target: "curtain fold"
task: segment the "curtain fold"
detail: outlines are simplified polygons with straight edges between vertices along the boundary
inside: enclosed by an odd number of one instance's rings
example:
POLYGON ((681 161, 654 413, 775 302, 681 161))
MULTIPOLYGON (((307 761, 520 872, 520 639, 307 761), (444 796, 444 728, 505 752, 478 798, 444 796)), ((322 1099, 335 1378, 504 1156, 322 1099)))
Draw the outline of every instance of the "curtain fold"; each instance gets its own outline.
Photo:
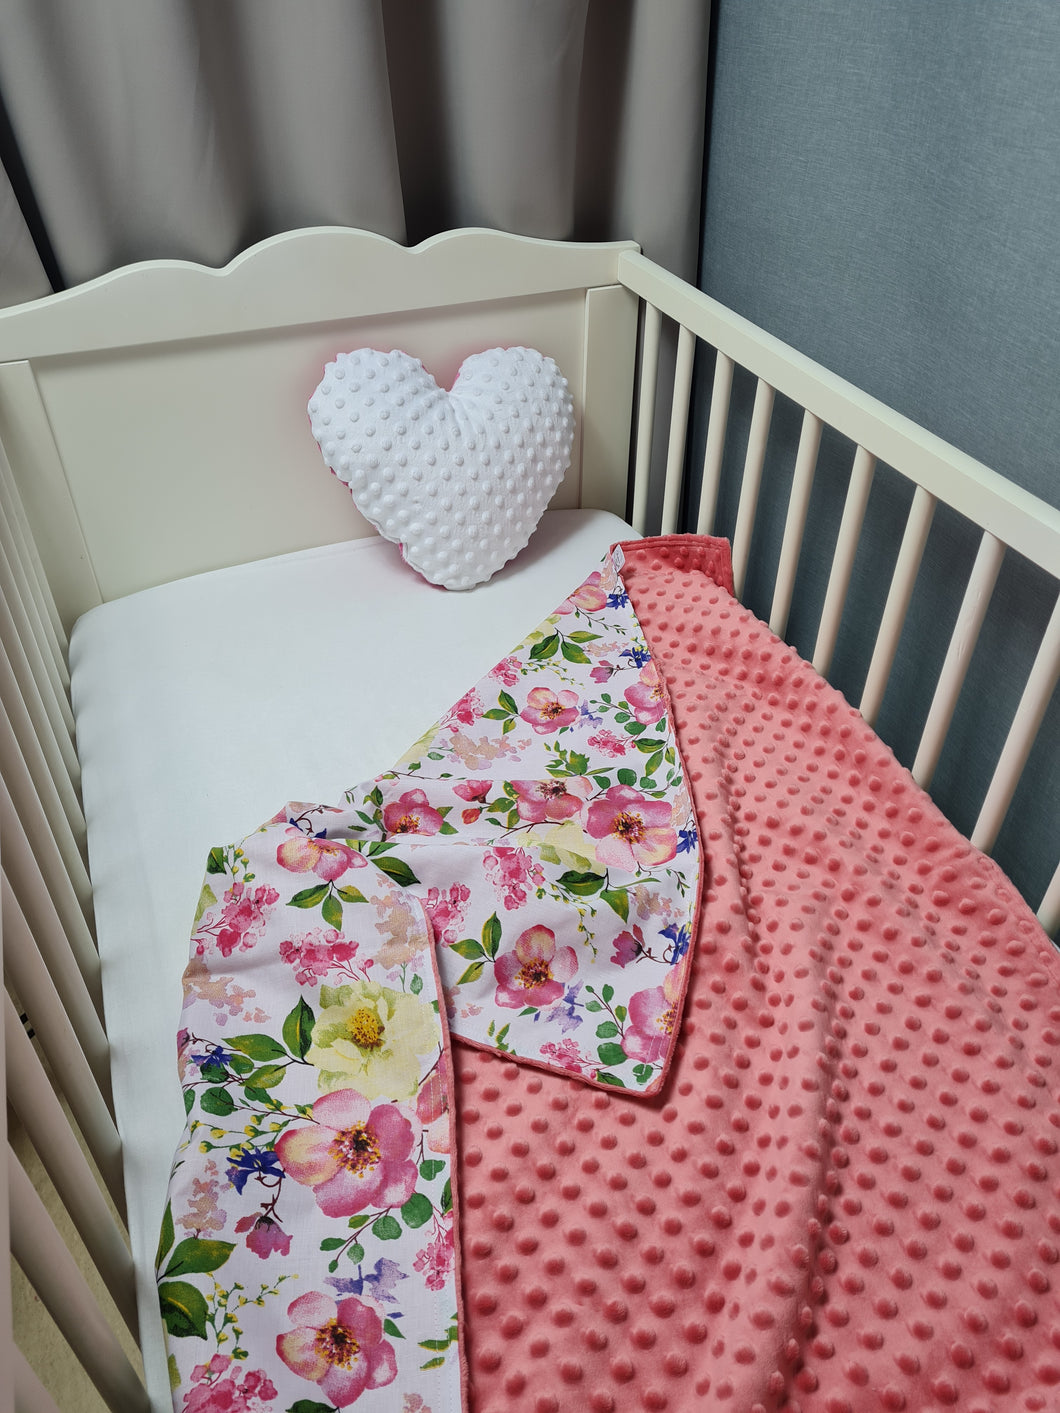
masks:
POLYGON ((49 293, 51 287, 10 182, 4 170, 0 167, 0 306, 36 299, 49 293))
MULTIPOLYGON (((220 265, 248 244, 282 229, 329 223, 362 226, 401 241, 416 241, 455 225, 485 225, 548 238, 637 238, 647 251, 683 275, 695 275, 706 96, 709 4, 696 0, 393 0, 319 0, 296 6, 281 0, 9 0, 5 0, 0 16, 0 87, 17 147, 64 281, 72 285, 130 260, 175 256, 220 265)), ((0 299, 16 285, 15 265, 0 265, 0 299)))
POLYGON ((74 284, 122 263, 155 254, 217 263, 229 258, 238 240, 240 212, 224 181, 215 123, 206 101, 197 37, 189 7, 160 0, 96 0, 88 7, 77 0, 6 0, 0 36, 0 83, 14 134, 65 282, 74 284))

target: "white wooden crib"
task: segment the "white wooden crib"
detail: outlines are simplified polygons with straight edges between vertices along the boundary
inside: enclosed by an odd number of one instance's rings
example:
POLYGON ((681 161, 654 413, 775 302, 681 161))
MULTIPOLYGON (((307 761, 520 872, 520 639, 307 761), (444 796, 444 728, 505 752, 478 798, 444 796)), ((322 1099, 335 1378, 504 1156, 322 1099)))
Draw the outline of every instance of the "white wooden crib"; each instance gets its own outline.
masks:
MULTIPOLYGON (((170 1074, 189 924, 207 847, 248 831, 296 788, 347 784, 383 769, 458 693, 563 596, 589 552, 635 531, 712 530, 726 467, 741 473, 733 541, 737 593, 748 575, 775 394, 804 410, 769 621, 783 637, 793 606, 822 428, 833 427, 852 444, 852 466, 812 661, 821 674, 830 671, 877 459, 916 485, 859 707, 872 723, 883 701, 936 503, 948 504, 983 532, 912 771, 929 788, 1005 552, 1060 577, 1060 513, 652 264, 632 244, 564 245, 481 231, 452 232, 408 251, 372 234, 326 228, 276 236, 217 272, 173 261, 142 264, 0 316, 0 556, 4 601, 0 619, 4 1016, 7 1097, 116 1308, 107 1318, 12 1149, 0 1177, 2 1237, 106 1403, 116 1411, 169 1405, 152 1271, 167 1161, 183 1122, 174 1075, 161 1097, 149 1076, 170 1074), (552 355, 570 380, 578 424, 572 466, 534 543, 487 589, 443 597, 406 576, 322 465, 306 424, 305 404, 327 358, 358 345, 411 351, 446 385, 468 352, 519 343, 552 355), (385 670, 392 712, 339 762, 326 760, 326 742, 286 748, 283 692, 261 703, 264 736, 251 750, 207 765, 209 713, 239 709, 242 677, 219 683, 225 635, 239 631, 243 584, 266 585, 278 614, 288 594, 335 593, 368 635, 351 683, 385 670), (143 836, 182 858, 166 885, 172 911, 135 907, 112 887, 115 870, 143 836), (698 503, 683 511, 696 352, 714 373, 698 503), (725 433, 735 368, 757 380, 749 436, 738 448, 725 433), (151 740, 137 742, 136 663, 170 703, 151 740), (383 591, 425 652, 445 633, 446 660, 399 662, 383 591), (74 635, 75 693, 82 735, 92 735, 83 805, 67 637, 88 610, 125 599, 125 605, 87 618, 74 635), (144 1352, 147 1389, 111 1327, 121 1320, 144 1352), (674 384, 657 370, 677 326, 674 384), (139 796, 148 801, 117 835, 113 817, 139 796), (181 809, 204 833, 165 834, 181 809), (262 770, 269 753, 295 773, 291 783, 262 770), (222 647, 189 644, 195 622, 222 647), (137 598, 139 591, 249 565, 137 598)), ((1060 673, 1060 602, 1053 610, 971 837, 985 851, 996 839, 1060 673)), ((52 1410, 45 1369, 34 1370, 12 1342, 7 1273, 0 1280, 0 1408, 52 1410)), ((1060 868, 1042 897, 1029 900, 1050 933, 1060 924, 1060 868)))

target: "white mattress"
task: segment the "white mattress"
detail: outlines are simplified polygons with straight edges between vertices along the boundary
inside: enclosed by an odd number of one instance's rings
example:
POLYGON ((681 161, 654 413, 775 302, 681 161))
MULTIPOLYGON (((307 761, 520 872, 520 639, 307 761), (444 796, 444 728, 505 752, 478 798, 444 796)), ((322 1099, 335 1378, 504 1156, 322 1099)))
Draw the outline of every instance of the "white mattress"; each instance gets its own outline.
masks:
POLYGON ((175 1043, 190 930, 210 846, 242 838, 289 800, 337 801, 347 787, 386 769, 457 699, 589 574, 609 545, 634 533, 623 521, 602 511, 547 512, 529 547, 488 584, 466 593, 447 593, 428 585, 401 563, 396 547, 376 538, 304 551, 151 589, 94 609, 77 623, 71 639, 71 668, 118 1122, 123 1140, 130 1233, 138 1274, 142 1345, 153 1406, 161 1413, 171 1405, 153 1278, 153 1261, 171 1160, 183 1126, 183 1107, 175 1069, 175 1043))

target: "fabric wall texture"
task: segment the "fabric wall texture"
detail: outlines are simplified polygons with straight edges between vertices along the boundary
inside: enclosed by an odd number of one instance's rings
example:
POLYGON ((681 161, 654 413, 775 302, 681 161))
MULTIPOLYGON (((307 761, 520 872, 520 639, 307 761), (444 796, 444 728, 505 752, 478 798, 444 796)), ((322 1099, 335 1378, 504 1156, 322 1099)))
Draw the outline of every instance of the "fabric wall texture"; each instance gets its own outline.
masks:
MULTIPOLYGON (((1051 0, 880 1, 871 8, 832 0, 721 2, 717 7, 701 284, 713 296, 1055 505, 1060 500, 1060 84, 1060 8, 1051 0)), ((972 827, 1027 667, 1057 595, 1045 576, 1021 562, 1006 562, 932 791, 965 831, 972 827), (971 727, 986 717, 995 746, 984 753, 971 749, 971 727)), ((929 701, 917 663, 941 660, 978 540, 964 521, 940 508, 932 530, 879 729, 907 764, 912 761, 929 701)), ((869 509, 869 538, 857 565, 835 667, 841 689, 858 700, 911 495, 899 477, 880 467, 869 509)), ((1055 699, 1014 810, 1031 813, 1041 845, 1017 857, 1004 830, 994 853, 1036 903, 1056 863, 1060 704, 1055 699)), ((818 539, 805 546, 799 572, 808 605, 790 624, 800 651, 811 651, 853 449, 826 437, 819 462, 814 508, 839 495, 818 539)), ((779 406, 771 439, 769 478, 756 535, 766 552, 747 591, 759 611, 769 603, 798 431, 798 421, 779 406)), ((741 454, 753 390, 737 386, 728 454, 741 454)), ((732 504, 722 507, 723 531, 736 515, 732 504)))
MULTIPOLYGON (((667 266, 692 277, 697 264, 709 11, 704 0, 400 0, 317 0, 302 6, 277 0, 5 0, 0 10, 0 86, 11 134, 63 282, 75 284, 129 261, 167 256, 221 265, 244 247, 276 231, 314 224, 353 224, 410 244, 452 226, 485 225, 550 238, 634 238, 667 266)), ((4 189, 0 195, 0 302, 27 297, 25 224, 4 189)))

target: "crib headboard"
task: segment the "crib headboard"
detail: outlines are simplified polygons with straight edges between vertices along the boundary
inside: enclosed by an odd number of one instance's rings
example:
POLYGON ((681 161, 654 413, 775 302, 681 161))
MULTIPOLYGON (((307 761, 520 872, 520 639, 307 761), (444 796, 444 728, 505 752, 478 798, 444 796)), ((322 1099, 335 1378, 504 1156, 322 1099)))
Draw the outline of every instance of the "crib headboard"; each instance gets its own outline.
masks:
POLYGON ((570 383, 578 428, 570 469, 552 504, 624 511, 639 301, 617 279, 618 260, 633 244, 568 245, 482 230, 446 233, 409 250, 372 234, 337 227, 277 235, 245 252, 220 271, 171 260, 137 264, 58 296, 0 314, 0 442, 7 453, 65 625, 96 603, 203 570, 374 533, 341 485, 327 474, 308 429, 305 406, 328 358, 352 347, 402 348, 416 356, 447 387, 466 354, 493 346, 529 345, 553 356, 570 383))

